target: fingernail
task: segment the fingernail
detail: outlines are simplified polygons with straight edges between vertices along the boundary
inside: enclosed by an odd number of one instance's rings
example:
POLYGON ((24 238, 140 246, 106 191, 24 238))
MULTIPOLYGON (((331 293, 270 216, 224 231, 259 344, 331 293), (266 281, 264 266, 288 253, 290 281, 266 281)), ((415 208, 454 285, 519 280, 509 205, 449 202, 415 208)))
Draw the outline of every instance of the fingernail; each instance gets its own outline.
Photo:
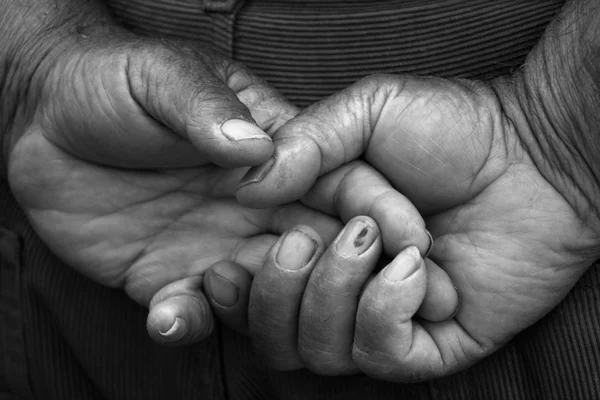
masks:
POLYGON ((256 167, 251 168, 240 182, 237 188, 240 188, 246 185, 259 182, 267 175, 275 163, 275 158, 271 157, 268 161, 261 165, 256 167))
POLYGON ((429 237, 430 241, 429 243, 429 246, 423 258, 427 258, 431 251, 433 246, 433 239, 431 234, 427 229, 426 232, 429 237))
POLYGON ((239 119, 232 119, 225 122, 221 125, 221 131, 229 140, 234 141, 256 139, 268 140, 271 141, 271 138, 263 131, 258 127, 250 122, 239 119))
POLYGON ((392 262, 391 264, 387 266, 383 273, 385 278, 390 281, 395 282, 402 281, 408 278, 418 271, 421 265, 421 257, 418 248, 414 246, 410 246, 402 251, 392 262))
POLYGON ((336 249, 339 254, 347 256, 357 256, 363 254, 374 242, 378 235, 376 228, 371 224, 361 219, 354 219, 345 227, 339 239, 336 244, 336 249))
POLYGON ((165 332, 159 330, 160 335, 171 340, 178 340, 186 334, 187 330, 187 323, 183 318, 179 317, 175 317, 173 323, 169 329, 165 332))
POLYGON ((276 256, 276 263, 283 269, 291 271, 296 271, 301 269, 307 265, 313 258, 318 248, 318 242, 306 233, 300 230, 292 230, 286 234, 281 244, 276 256))
POLYGON ((454 318, 458 313, 461 307, 462 303, 462 297, 460 293, 456 287, 454 287, 454 288, 457 293, 458 298, 457 305, 457 306, 454 312, 449 318, 450 319, 454 318))
POLYGON ((210 290, 213 301, 218 305, 222 307, 227 308, 234 306, 237 302, 239 297, 239 290, 234 284, 227 279, 219 275, 215 271, 210 271, 208 275, 209 285, 210 290))

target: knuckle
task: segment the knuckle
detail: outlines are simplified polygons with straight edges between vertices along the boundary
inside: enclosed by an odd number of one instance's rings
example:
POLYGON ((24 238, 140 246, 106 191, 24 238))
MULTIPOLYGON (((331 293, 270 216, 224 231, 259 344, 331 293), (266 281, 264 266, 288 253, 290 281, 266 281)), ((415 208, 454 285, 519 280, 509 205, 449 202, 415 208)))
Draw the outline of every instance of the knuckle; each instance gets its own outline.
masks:
POLYGON ((389 227, 393 232, 400 233, 406 238, 422 236, 425 229, 424 220, 416 208, 405 198, 392 187, 382 188, 380 193, 373 199, 368 214, 378 221, 384 226, 389 227))
POLYGON ((347 362, 345 362, 339 354, 325 350, 327 344, 321 343, 313 343, 313 345, 318 345, 318 347, 322 347, 322 349, 317 349, 312 346, 307 346, 305 342, 300 341, 298 348, 298 353, 304 367, 315 374, 324 375, 337 375, 344 371, 347 367, 347 362))
POLYGON ((263 90, 267 87, 266 83, 247 70, 245 66, 237 62, 228 62, 221 62, 221 68, 224 72, 227 84, 234 92, 239 93, 245 91, 251 91, 261 98, 266 97, 263 90))
POLYGON ((374 186, 372 181, 378 181, 378 179, 375 179, 377 175, 373 174, 374 170, 367 164, 361 161, 356 161, 352 164, 352 168, 350 168, 341 183, 342 189, 346 192, 351 192, 357 190, 357 187, 364 187, 368 185, 370 189, 374 186))
POLYGON ((369 376, 381 379, 385 377, 389 378, 389 374, 399 366, 400 362, 390 362, 387 359, 387 355, 377 350, 356 344, 352 348, 352 359, 357 368, 365 374, 369 376))
POLYGON ((403 87, 406 79, 402 76, 391 74, 373 74, 365 77, 358 81, 355 85, 356 89, 357 87, 361 93, 376 93, 383 90, 385 92, 402 87, 403 87))
POLYGON ((372 350, 355 343, 352 350, 352 358, 354 362, 360 370, 366 373, 369 369, 369 361, 371 356, 372 350))

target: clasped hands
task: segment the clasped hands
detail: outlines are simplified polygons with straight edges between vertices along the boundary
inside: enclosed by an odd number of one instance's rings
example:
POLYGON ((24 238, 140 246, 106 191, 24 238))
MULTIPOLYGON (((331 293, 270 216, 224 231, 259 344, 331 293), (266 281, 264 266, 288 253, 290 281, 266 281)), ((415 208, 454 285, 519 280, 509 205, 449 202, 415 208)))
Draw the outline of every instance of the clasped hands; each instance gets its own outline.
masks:
POLYGON ((270 86, 239 65, 184 43, 132 40, 126 35, 103 45, 81 39, 74 46, 54 53, 26 80, 34 97, 20 106, 9 132, 5 155, 10 186, 36 232, 55 253, 81 273, 102 284, 124 289, 133 300, 150 308, 148 325, 151 336, 164 343, 190 343, 207 336, 213 327, 211 310, 226 323, 252 335, 258 351, 272 367, 285 370, 307 367, 317 373, 333 375, 361 372, 385 380, 414 381, 446 375, 468 366, 491 353, 557 305, 594 260, 595 235, 538 170, 520 140, 520 121, 510 111, 511 86, 493 87, 482 83, 402 76, 369 77, 297 114, 297 110, 270 86))

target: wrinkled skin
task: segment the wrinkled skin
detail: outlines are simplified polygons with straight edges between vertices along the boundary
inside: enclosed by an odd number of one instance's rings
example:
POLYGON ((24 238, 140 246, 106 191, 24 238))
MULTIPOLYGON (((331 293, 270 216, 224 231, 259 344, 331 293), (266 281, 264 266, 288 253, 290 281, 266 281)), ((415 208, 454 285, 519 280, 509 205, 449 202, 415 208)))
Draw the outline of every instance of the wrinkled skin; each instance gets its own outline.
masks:
MULTIPOLYGON (((258 211, 239 204, 235 197, 236 186, 248 167, 266 161, 273 151, 270 135, 298 111, 265 83, 240 66, 189 43, 135 38, 118 30, 101 39, 80 39, 45 60, 31 81, 33 100, 24 104, 10 132, 6 157, 10 187, 34 228, 52 251, 82 274, 109 287, 123 288, 132 299, 149 308, 148 331, 156 341, 166 344, 188 344, 206 337, 213 328, 211 307, 228 325, 244 325, 250 274, 263 267, 265 256, 280 234, 300 224, 310 227, 322 246, 329 245, 342 226, 339 220, 295 202, 258 211), (223 134, 220 127, 235 119, 238 141, 223 134), (213 281, 230 287, 210 288, 213 281), (235 305, 222 308, 222 299, 235 305)), ((399 201, 381 209, 375 220, 383 222, 391 215, 403 215, 417 227, 410 231, 384 223, 384 236, 398 248, 416 244, 424 255, 430 244, 422 218, 409 202, 389 187, 399 201)), ((341 207, 349 218, 362 212, 350 203, 341 207)), ((323 197, 340 182, 326 182, 317 192, 323 197)), ((366 204, 377 201, 372 190, 367 190, 363 199, 366 204)), ((340 208, 324 199, 320 206, 340 208)))
MULTIPOLYGON (((318 178, 361 155, 418 208, 435 240, 430 258, 450 276, 463 301, 454 319, 433 323, 415 318, 425 296, 426 268, 414 251, 402 251, 391 264, 369 282, 368 274, 354 275, 341 267, 330 271, 328 279, 352 287, 366 286, 347 303, 351 310, 344 320, 337 320, 343 329, 332 330, 321 310, 339 306, 340 297, 330 296, 308 278, 295 283, 299 297, 269 299, 280 307, 298 308, 297 342, 290 343, 301 364, 316 372, 335 375, 361 371, 375 378, 397 381, 423 380, 453 373, 487 356, 554 308, 597 257, 600 240, 571 200, 573 193, 560 192, 549 166, 533 162, 546 156, 522 144, 530 132, 522 114, 516 111, 512 89, 500 83, 494 88, 477 82, 394 76, 373 76, 313 106, 280 128, 274 136, 274 161, 250 170, 236 193, 242 203, 255 206, 281 204, 303 196, 318 178), (331 343, 345 343, 345 350, 331 347, 331 343), (388 275, 403 276, 402 280, 393 280, 388 275)), ((261 296, 269 279, 258 274, 250 295, 250 325, 262 353, 286 352, 263 345, 281 335, 291 336, 289 325, 267 330, 258 316, 266 309, 261 296)), ((304 203, 319 208, 313 192, 303 198, 304 203)), ((348 189, 347 197, 361 193, 363 186, 348 189)), ((373 269, 374 259, 364 265, 373 269)), ((336 210, 321 209, 334 215, 336 210)))
POLYGON ((52 251, 81 273, 106 286, 123 288, 132 299, 147 307, 161 288, 170 285, 153 303, 149 319, 150 334, 158 341, 183 343, 200 339, 210 333, 212 323, 209 306, 200 290, 204 272, 218 260, 232 260, 252 270, 262 265, 265 254, 280 234, 301 222, 312 227, 331 240, 341 227, 340 222, 297 204, 255 211, 239 205, 234 196, 235 186, 248 167, 266 160, 274 148, 268 134, 297 112, 276 91, 238 65, 215 56, 200 47, 181 42, 143 40, 119 31, 102 39, 82 38, 44 60, 30 81, 30 97, 22 105, 9 133, 6 157, 9 183, 15 196, 36 231, 52 251), (187 336, 166 339, 158 333, 167 331, 177 315, 187 320, 187 336), (236 127, 241 140, 231 140, 221 133, 220 126, 231 119, 248 121, 236 127))

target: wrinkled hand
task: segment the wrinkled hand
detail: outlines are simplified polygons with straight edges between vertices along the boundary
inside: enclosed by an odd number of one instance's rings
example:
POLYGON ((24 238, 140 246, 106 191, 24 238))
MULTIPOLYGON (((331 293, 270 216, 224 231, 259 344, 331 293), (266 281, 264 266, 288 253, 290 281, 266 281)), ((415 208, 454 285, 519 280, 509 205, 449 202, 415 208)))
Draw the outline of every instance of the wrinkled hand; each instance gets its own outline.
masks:
MULTIPOLYGON (((552 179, 549 167, 531 161, 543 157, 521 143, 527 129, 510 86, 496 81, 493 87, 475 82, 392 76, 378 76, 369 78, 309 108, 279 129, 274 138, 275 154, 265 165, 251 169, 236 193, 242 203, 259 207, 285 203, 303 196, 321 176, 362 155, 418 208, 435 240, 430 256, 450 277, 463 299, 455 318, 437 323, 414 318, 425 297, 423 262, 410 247, 364 287, 359 298, 338 297, 337 310, 349 305, 344 321, 337 320, 340 329, 322 330, 325 313, 318 311, 335 303, 325 289, 302 305, 298 341, 304 364, 314 371, 331 374, 353 372, 356 368, 373 377, 396 381, 422 380, 454 373, 490 354, 555 307, 598 255, 598 232, 591 231, 572 199, 580 192, 560 193, 552 179), (346 359, 339 358, 339 349, 326 344, 345 344, 346 359), (307 336, 318 340, 300 340, 307 336)), ((353 268, 337 267, 328 271, 328 279, 321 281, 324 289, 337 282, 341 286, 359 288, 368 280, 364 273, 352 276, 353 268)), ((255 282, 251 293, 268 291, 267 280, 255 282)), ((364 186, 354 185, 344 197, 360 196, 364 186)), ((302 201, 329 213, 309 194, 302 201)), ((251 325, 260 325, 259 314, 251 306, 251 325)), ((294 291, 305 291, 306 283, 299 282, 294 291)), ((258 342, 267 335, 258 329, 258 342)), ((283 296, 278 307, 288 307, 283 296)))
MULTIPOLYGON (((318 373, 327 375, 359 372, 351 356, 355 319, 361 291, 378 267, 384 245, 389 254, 410 255, 408 262, 399 255, 394 261, 400 270, 399 274, 407 278, 391 295, 398 307, 406 307, 405 300, 413 302, 412 292, 419 293, 418 316, 429 321, 441 321, 451 317, 456 311, 459 303, 458 294, 446 273, 429 259, 426 266, 421 259, 432 243, 421 216, 410 202, 393 188, 387 180, 371 167, 361 162, 352 162, 322 177, 304 198, 305 202, 318 205, 329 213, 341 215, 344 220, 353 215, 360 215, 351 219, 333 243, 327 248, 317 233, 308 227, 297 227, 283 236, 268 255, 264 266, 255 276, 249 298, 249 331, 261 356, 273 367, 280 370, 292 370, 305 366, 318 373), (422 262, 418 265, 410 262, 413 258, 422 262), (408 277, 413 275, 419 276, 416 280, 408 277)), ((408 309, 413 312, 413 304, 408 309)))
MULTIPOLYGON (((340 228, 340 223, 298 204, 253 211, 238 204, 234 196, 236 184, 247 169, 241 168, 222 168, 256 165, 267 160, 274 149, 269 134, 297 111, 271 88, 240 66, 185 43, 142 39, 116 29, 98 36, 81 36, 41 64, 28 89, 31 96, 24 100, 9 133, 6 157, 10 186, 35 230, 53 252, 80 272, 101 284, 124 289, 131 298, 145 306, 152 306, 147 325, 152 337, 161 342, 190 342, 206 336, 212 328, 210 309, 201 291, 204 272, 219 259, 235 261, 250 269, 262 265, 265 254, 280 234, 301 222, 310 225, 331 241, 340 228)), ((237 293, 217 278, 213 279, 213 295, 235 300, 237 293)))

